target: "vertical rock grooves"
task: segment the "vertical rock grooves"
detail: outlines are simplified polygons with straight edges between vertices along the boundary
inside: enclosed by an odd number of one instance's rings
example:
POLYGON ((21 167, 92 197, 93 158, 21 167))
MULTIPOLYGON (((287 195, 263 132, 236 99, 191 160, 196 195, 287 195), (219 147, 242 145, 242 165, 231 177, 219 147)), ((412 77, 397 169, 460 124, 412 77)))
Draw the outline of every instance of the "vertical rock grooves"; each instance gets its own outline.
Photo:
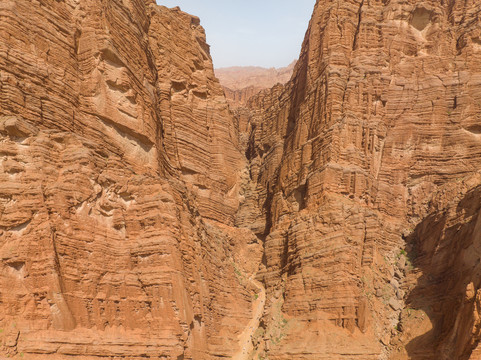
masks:
POLYGON ((480 239, 476 232, 479 203, 473 195, 462 201, 479 184, 480 144, 473 124, 479 123, 479 65, 473 60, 479 56, 474 27, 478 22, 474 3, 454 1, 451 5, 434 1, 325 1, 317 2, 292 79, 289 83, 260 93, 249 101, 251 131, 248 155, 251 167, 252 190, 266 219, 265 268, 257 275, 266 283, 267 295, 264 328, 258 348, 260 354, 271 359, 408 359, 469 359, 478 343, 476 267, 480 257, 475 249, 480 239))
POLYGON ((3 0, 0 4, 0 348, 0 357, 41 359, 317 359, 478 359, 481 355, 480 292, 481 82, 479 13, 476 1, 400 0, 318 0, 291 81, 254 95, 232 115, 221 86, 215 76, 201 20, 179 10, 157 6, 153 0, 3 0))
POLYGON ((0 255, 2 260, 0 282, 0 357, 43 359, 151 358, 186 359, 228 358, 237 351, 239 335, 252 318, 255 287, 247 280, 256 269, 253 265, 261 259, 261 246, 253 234, 233 227, 245 159, 239 149, 237 132, 221 87, 214 76, 204 32, 197 18, 174 9, 156 6, 154 1, 121 0, 9 1, 0 3, 0 165, 0 255))

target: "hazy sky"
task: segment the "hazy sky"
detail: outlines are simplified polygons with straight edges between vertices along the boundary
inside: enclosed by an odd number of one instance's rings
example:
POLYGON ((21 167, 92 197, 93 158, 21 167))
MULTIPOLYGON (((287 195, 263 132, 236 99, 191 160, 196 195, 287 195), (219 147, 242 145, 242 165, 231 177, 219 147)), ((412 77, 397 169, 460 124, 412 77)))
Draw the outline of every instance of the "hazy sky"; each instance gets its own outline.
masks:
POLYGON ((205 28, 208 42, 211 46, 211 53, 215 68, 233 66, 247 66, 251 65, 267 67, 284 67, 299 56, 302 41, 316 0, 157 0, 158 4, 170 7, 178 6, 184 11, 197 16, 201 18, 201 25, 205 28))

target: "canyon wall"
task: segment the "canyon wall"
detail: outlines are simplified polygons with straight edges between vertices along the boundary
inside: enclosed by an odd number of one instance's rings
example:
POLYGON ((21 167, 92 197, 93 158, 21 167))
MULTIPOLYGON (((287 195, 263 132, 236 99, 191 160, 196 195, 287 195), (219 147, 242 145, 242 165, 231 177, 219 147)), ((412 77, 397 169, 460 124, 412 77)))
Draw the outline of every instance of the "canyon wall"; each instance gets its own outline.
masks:
POLYGON ((240 263, 239 253, 254 260, 262 255, 258 240, 247 231, 233 229, 245 159, 238 147, 238 136, 221 87, 214 76, 209 50, 199 19, 174 9, 157 6, 154 1, 128 0, 49 1, 7 0, 0 3, 0 320, 0 356, 35 359, 161 358, 170 359, 209 359, 230 357, 239 347, 237 336, 251 319, 254 288, 238 274, 254 270, 240 263))
POLYGON ((481 257, 481 82, 479 8, 474 0, 318 0, 291 81, 257 93, 233 112, 216 77, 200 20, 177 9, 157 6, 153 0, 3 0, 0 7, 0 357, 34 359, 222 359, 480 359, 481 257))
POLYGON ((259 354, 274 359, 468 359, 479 340, 479 306, 477 268, 479 261, 479 200, 476 196, 481 162, 480 108, 481 104, 480 79, 479 8, 474 1, 408 1, 318 0, 291 81, 251 98, 250 139, 247 153, 252 181, 257 184, 251 191, 266 220, 263 232, 265 238, 264 267, 259 276, 266 284, 268 298, 263 334, 257 339, 259 354))

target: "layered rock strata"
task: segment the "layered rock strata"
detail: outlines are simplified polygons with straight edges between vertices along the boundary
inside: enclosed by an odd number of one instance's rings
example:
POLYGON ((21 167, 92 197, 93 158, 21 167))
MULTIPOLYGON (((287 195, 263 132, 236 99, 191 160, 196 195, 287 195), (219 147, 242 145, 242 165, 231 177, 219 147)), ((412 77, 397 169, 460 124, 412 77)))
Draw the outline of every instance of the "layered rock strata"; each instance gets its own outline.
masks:
POLYGON ((242 258, 256 259, 260 254, 257 239, 247 231, 233 229, 245 159, 238 148, 236 130, 220 85, 215 78, 204 32, 196 17, 155 5, 154 1, 75 1, 7 1, 0 3, 0 270, 0 356, 36 359, 160 358, 177 359, 209 359, 230 357, 237 349, 239 336, 251 320, 254 286, 244 279, 254 270, 242 263, 242 258))
POLYGON ((205 34, 197 18, 174 9, 156 6, 153 1, 127 0, 48 1, 3 0, 0 9, 0 356, 36 359, 210 359, 233 358, 304 359, 478 359, 481 353, 479 269, 481 158, 481 82, 479 14, 475 1, 359 0, 318 0, 291 80, 255 95, 233 116, 214 73, 205 34))
MULTIPOLYGON (((439 194, 476 173, 481 167, 480 116, 480 85, 478 13, 475 2, 453 1, 326 1, 318 1, 291 82, 263 92, 250 100, 250 141, 247 153, 253 185, 251 193, 265 219, 265 250, 264 269, 259 278, 266 283, 268 300, 262 335, 257 338, 259 354, 274 359, 384 359, 388 358, 419 359, 468 359, 479 341, 476 268, 479 257, 473 250, 479 246, 476 221, 478 203, 474 194, 460 206, 454 199, 448 209, 453 229, 443 221, 440 204, 432 199, 432 194, 439 194), (404 309, 421 311, 420 316, 437 329, 428 341, 417 341, 428 328, 416 328, 417 333, 398 341, 404 309), (412 239, 421 247, 424 255, 414 262, 412 239), (414 287, 419 276, 430 279, 414 287)), ((474 193, 480 179, 474 177, 463 193, 474 193)))

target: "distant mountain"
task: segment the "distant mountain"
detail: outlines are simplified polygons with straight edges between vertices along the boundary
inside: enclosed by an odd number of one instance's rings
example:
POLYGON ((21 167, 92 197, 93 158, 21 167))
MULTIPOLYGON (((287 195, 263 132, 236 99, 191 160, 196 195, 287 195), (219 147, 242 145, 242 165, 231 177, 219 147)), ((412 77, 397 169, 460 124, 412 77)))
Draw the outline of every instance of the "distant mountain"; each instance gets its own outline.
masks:
POLYGON ((278 83, 284 84, 289 81, 293 72, 297 60, 294 60, 291 64, 283 68, 267 68, 251 66, 245 67, 239 66, 215 69, 215 74, 219 80, 224 89, 226 97, 230 104, 234 107, 245 105, 250 98, 258 93, 262 90, 271 88, 278 83))
POLYGON ((245 67, 239 66, 215 69, 215 74, 223 86, 233 90, 240 90, 249 87, 270 88, 278 83, 282 83, 283 84, 290 80, 294 67, 297 61, 295 59, 289 66, 282 68, 267 68, 251 66, 245 67))

